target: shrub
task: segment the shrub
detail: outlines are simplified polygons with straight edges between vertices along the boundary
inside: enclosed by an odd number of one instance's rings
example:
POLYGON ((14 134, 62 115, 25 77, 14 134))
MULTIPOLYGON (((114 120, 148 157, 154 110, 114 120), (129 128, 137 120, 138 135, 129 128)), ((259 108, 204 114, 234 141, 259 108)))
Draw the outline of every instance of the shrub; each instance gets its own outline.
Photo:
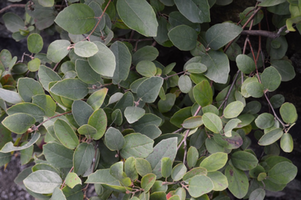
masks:
POLYGON ((24 18, 9 12, 2 15, 5 25, 16 41, 27 39, 28 52, 20 61, 7 50, 2 50, 0 56, 1 85, 0 92, 1 119, 0 132, 0 164, 5 166, 14 152, 20 154, 22 164, 34 162, 33 166, 22 171, 16 179, 16 183, 25 187, 30 194, 38 199, 86 199, 87 185, 94 184, 97 195, 90 199, 180 199, 228 199, 226 190, 237 198, 264 199, 265 190, 280 191, 297 175, 297 168, 291 161, 279 155, 280 150, 290 153, 293 149, 293 141, 289 131, 297 119, 297 113, 294 105, 285 101, 283 96, 275 92, 282 82, 292 80, 296 74, 289 59, 285 56, 288 47, 285 35, 292 31, 301 31, 300 4, 294 1, 262 1, 240 12, 240 22, 211 23, 211 7, 230 3, 233 1, 197 0, 149 0, 83 0, 77 1, 31 0, 26 5, 24 18), (182 67, 175 63, 161 64, 157 59, 163 45, 163 51, 174 49, 189 53, 189 59, 182 67), (265 14, 263 10, 274 15, 273 26, 274 32, 261 30, 261 22, 265 14), (50 43, 46 54, 42 53, 43 41, 42 32, 59 34, 60 38, 50 43), (256 153, 250 148, 251 138, 263 147, 256 153), (267 103, 269 109, 262 109, 262 105, 267 103))

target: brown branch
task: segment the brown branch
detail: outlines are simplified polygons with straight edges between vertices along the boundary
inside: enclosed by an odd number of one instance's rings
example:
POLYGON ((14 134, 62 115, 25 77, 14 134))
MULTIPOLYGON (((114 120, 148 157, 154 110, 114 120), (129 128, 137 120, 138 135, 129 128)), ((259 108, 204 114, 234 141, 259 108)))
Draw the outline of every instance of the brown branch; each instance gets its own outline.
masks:
POLYGON ((262 36, 272 38, 277 38, 281 35, 280 34, 273 32, 262 30, 243 30, 241 33, 241 35, 247 35, 258 36, 262 36))
POLYGON ((26 4, 10 4, 12 5, 8 5, 8 6, 3 8, 3 9, 0 10, 0 14, 5 11, 9 9, 14 7, 18 7, 25 8, 26 4))

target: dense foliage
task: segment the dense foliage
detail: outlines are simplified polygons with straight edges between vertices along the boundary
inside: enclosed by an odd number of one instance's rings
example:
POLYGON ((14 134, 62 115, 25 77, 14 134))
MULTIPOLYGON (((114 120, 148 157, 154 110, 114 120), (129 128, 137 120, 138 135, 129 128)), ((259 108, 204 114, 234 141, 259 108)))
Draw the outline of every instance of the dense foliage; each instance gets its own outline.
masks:
POLYGON ((74 200, 86 198, 86 189, 89 184, 94 184, 97 195, 90 200, 104 199, 163 200, 207 199, 222 200, 230 199, 227 195, 231 192, 236 198, 264 199, 266 191, 280 191, 297 176, 297 168, 291 161, 279 155, 280 151, 289 152, 293 151, 293 140, 289 132, 297 119, 297 113, 294 105, 285 101, 284 97, 276 92, 281 82, 293 80, 295 73, 291 61, 286 57, 287 45, 286 36, 291 31, 301 31, 301 0, 266 0, 240 11, 240 22, 211 23, 211 8, 231 4, 231 0, 79 0, 29 0, 25 7, 25 17, 7 11, 2 17, 5 25, 16 41, 27 40, 28 52, 19 60, 5 49, 0 52, 0 104, 1 108, 0 127, 0 166, 7 165, 13 154, 20 154, 22 165, 33 161, 35 165, 22 171, 15 181, 37 199, 74 200), (176 49, 183 52, 189 52, 190 58, 182 67, 172 62, 165 66, 156 60, 163 45, 167 49, 176 49), (49 43, 47 54, 41 53, 43 45, 42 33, 57 34, 61 38, 49 43), (265 14, 274 15, 270 28, 276 31, 260 30, 265 14), (252 141, 263 147, 256 154, 250 147, 252 141))

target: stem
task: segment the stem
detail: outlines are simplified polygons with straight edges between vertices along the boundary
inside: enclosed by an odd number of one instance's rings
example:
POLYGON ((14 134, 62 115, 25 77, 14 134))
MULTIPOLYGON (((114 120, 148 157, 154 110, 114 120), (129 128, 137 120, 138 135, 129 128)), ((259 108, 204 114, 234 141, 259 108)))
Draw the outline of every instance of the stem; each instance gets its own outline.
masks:
POLYGON ((281 35, 280 34, 273 32, 262 30, 243 30, 241 33, 241 35, 246 35, 261 36, 272 38, 277 38, 281 35))
POLYGON ((24 8, 26 5, 27 4, 11 4, 13 5, 8 5, 8 6, 0 10, 0 14, 5 11, 11 8, 16 7, 24 8))
POLYGON ((165 80, 171 77, 181 74, 185 73, 187 71, 182 71, 177 73, 164 77, 165 80))
MULTIPOLYGON (((61 188, 62 190, 65 185, 66 177, 64 181, 62 184, 60 190, 61 188)), ((72 167, 69 171, 69 173, 73 171, 74 167, 72 165, 72 167)))
POLYGON ((38 131, 38 128, 46 122, 52 119, 66 114, 71 113, 71 111, 66 112, 62 113, 61 113, 57 115, 47 118, 46 120, 42 122, 37 126, 34 128, 34 131, 38 131))
POLYGON ((96 25, 95 25, 93 29, 90 33, 86 38, 89 40, 90 37, 96 29, 100 22, 102 18, 105 13, 105 12, 107 9, 111 1, 112 0, 109 0, 100 17, 98 17, 98 21, 96 25))
MULTIPOLYGON (((184 148, 185 150, 184 155, 183 162, 186 166, 185 161, 186 163, 187 148, 186 150, 187 144, 187 140, 186 142, 189 133, 189 129, 187 130, 186 131, 184 137, 180 144, 178 145, 177 150, 177 152, 183 143, 184 143, 184 148)), ((193 116, 196 116, 199 112, 202 107, 200 105, 196 111, 193 116)))
POLYGON ((284 129, 285 129, 286 126, 282 121, 277 115, 268 97, 265 91, 264 94, 264 95, 272 111, 275 118, 280 122, 284 129))

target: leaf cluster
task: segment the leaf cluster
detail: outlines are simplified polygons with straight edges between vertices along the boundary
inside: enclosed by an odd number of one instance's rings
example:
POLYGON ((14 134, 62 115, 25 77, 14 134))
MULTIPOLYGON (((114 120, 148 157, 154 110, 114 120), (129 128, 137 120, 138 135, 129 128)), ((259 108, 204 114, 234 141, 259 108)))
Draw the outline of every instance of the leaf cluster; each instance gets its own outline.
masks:
POLYGON ((280 191, 297 175, 297 168, 291 161, 279 155, 280 151, 293 152, 293 140, 289 131, 298 118, 295 105, 285 101, 285 96, 275 93, 281 83, 292 80, 295 74, 291 61, 285 56, 288 46, 285 36, 290 31, 301 31, 301 1, 263 1, 240 12, 241 21, 210 24, 212 8, 229 4, 233 1, 209 0, 116 0, 82 0, 78 1, 30 0, 25 7, 26 12, 24 19, 10 11, 2 16, 6 27, 17 42, 26 38, 29 54, 23 54, 29 61, 23 58, 19 60, 5 49, 0 52, 0 101, 1 113, 0 122, 0 166, 7 165, 13 153, 20 153, 22 165, 33 161, 35 165, 22 171, 15 181, 37 199, 68 200, 86 199, 87 186, 93 183, 97 195, 92 200, 109 199, 155 200, 162 199, 179 200, 192 199, 230 199, 224 191, 229 190, 236 198, 264 199, 266 191, 280 191), (160 46, 190 52, 191 58, 177 71, 173 62, 165 66, 157 60, 160 46), (263 23, 263 8, 274 15, 273 25, 279 30, 275 33, 252 29, 257 24, 263 23), (58 33, 61 38, 50 42, 46 53, 41 53, 44 45, 41 31, 58 33), (259 155, 249 148, 251 143, 250 135, 256 139, 259 146, 263 146, 263 152, 259 155), (248 36, 256 34, 260 41, 257 47, 248 36), (263 104, 268 104, 270 112, 261 112, 263 104), (241 46, 237 43, 239 36, 246 42, 241 46), (266 44, 262 42, 261 37, 269 37, 266 44), (236 66, 230 68, 230 62, 236 66))

